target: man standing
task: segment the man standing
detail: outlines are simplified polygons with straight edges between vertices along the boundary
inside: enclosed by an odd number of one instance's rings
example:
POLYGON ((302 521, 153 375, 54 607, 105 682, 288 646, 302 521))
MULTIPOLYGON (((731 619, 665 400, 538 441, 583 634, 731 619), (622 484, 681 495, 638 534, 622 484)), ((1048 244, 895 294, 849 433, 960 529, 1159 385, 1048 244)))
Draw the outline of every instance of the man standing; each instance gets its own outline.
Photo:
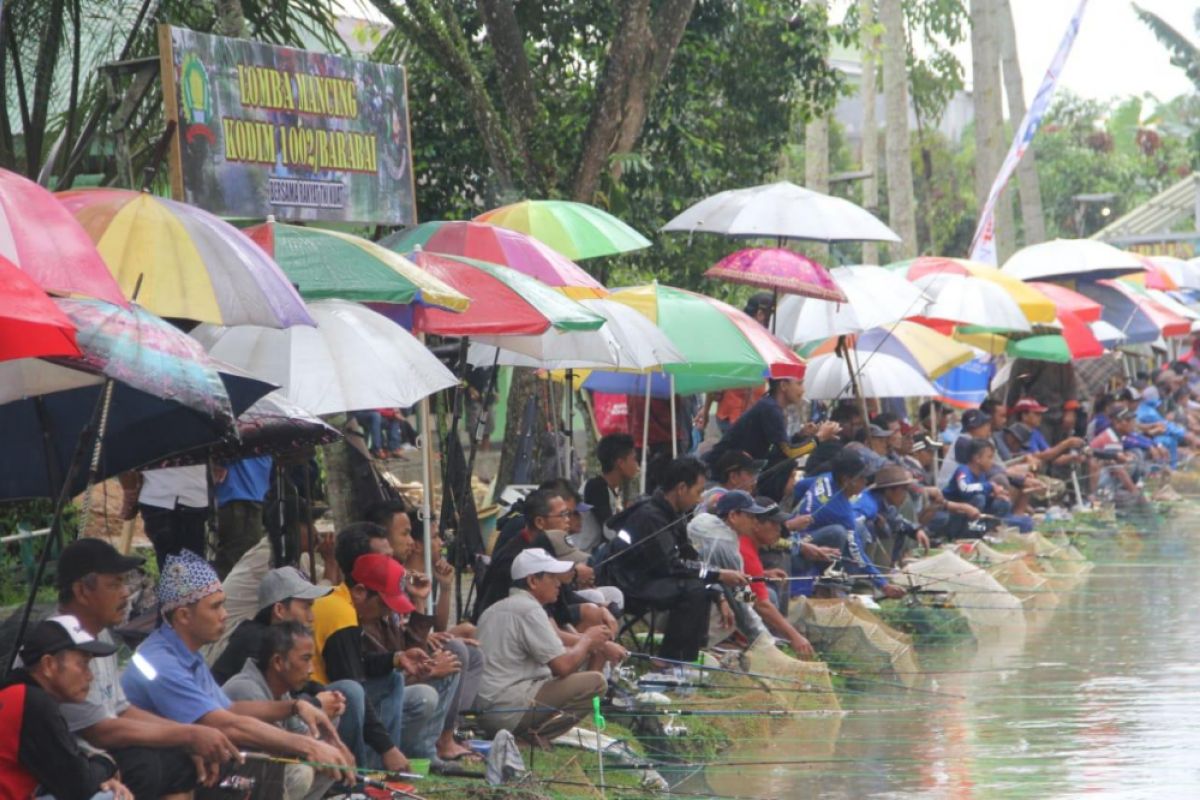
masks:
POLYGON ((86 756, 70 733, 60 711, 59 703, 81 703, 87 699, 92 678, 89 664, 90 658, 111 656, 117 650, 114 645, 99 642, 86 632, 74 617, 64 615, 41 622, 30 631, 19 654, 25 666, 13 671, 0 692, 0 797, 21 800, 35 796, 35 790, 67 800, 85 800, 103 791, 112 793, 113 800, 133 800, 133 794, 116 778, 117 766, 102 755, 86 756))
POLYGON ((269 491, 273 459, 269 456, 258 456, 227 463, 215 470, 216 494, 218 509, 218 543, 214 563, 219 577, 225 578, 245 552, 261 541, 264 535, 263 518, 263 501, 269 491))
POLYGON ((203 556, 206 549, 205 535, 209 509, 209 492, 206 467, 202 465, 147 470, 141 473, 142 483, 138 497, 138 504, 147 536, 153 544, 159 570, 163 568, 167 556, 178 554, 183 548, 203 556))
MULTIPOLYGON (((205 726, 175 722, 129 704, 122 689, 116 655, 97 655, 89 661, 92 681, 87 697, 81 702, 66 702, 60 708, 70 730, 86 747, 107 751, 117 764, 123 781, 138 799, 190 791, 199 782, 212 784, 223 765, 237 756, 237 749, 221 731, 205 726)), ((120 555, 110 544, 97 538, 82 538, 65 547, 58 560, 59 611, 74 616, 86 632, 103 644, 116 647, 109 628, 125 623, 130 595, 125 574, 140 567, 144 559, 120 555)))
POLYGON ((573 727, 591 709, 593 697, 605 695, 606 682, 600 671, 606 659, 603 646, 610 636, 604 627, 589 628, 569 647, 565 647, 543 607, 556 601, 563 577, 573 569, 573 563, 553 559, 545 550, 534 548, 522 551, 512 563, 512 589, 509 597, 490 607, 480 620, 480 644, 485 656, 485 668, 477 703, 481 711, 496 710, 481 715, 480 724, 491 733, 504 729, 535 740, 550 740, 573 727))

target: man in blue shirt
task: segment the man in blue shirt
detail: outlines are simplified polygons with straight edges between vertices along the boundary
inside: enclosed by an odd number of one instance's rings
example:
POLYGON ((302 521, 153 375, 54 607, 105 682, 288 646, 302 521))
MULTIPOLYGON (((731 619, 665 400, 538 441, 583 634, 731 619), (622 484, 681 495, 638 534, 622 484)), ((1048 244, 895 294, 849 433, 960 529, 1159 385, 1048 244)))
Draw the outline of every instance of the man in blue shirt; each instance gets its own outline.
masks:
POLYGON ((243 555, 263 538, 263 501, 269 491, 273 461, 270 456, 259 456, 226 463, 215 470, 216 494, 218 509, 218 539, 214 563, 218 574, 223 580, 243 555))
POLYGON ((320 709, 300 700, 231 702, 218 685, 198 650, 221 637, 227 615, 220 583, 210 564, 185 549, 180 555, 168 557, 160 577, 159 598, 164 623, 140 645, 120 682, 127 698, 134 706, 182 724, 206 725, 222 731, 237 747, 299 758, 313 762, 334 765, 332 771, 353 784, 353 758, 341 742, 331 721, 320 709), (295 715, 324 740, 289 732, 273 725, 295 715))
POLYGON ((1012 417, 1029 428, 1031 435, 1025 449, 1046 465, 1068 466, 1083 461, 1084 457, 1070 451, 1082 449, 1086 443, 1082 438, 1074 436, 1067 437, 1053 446, 1049 444, 1041 430, 1042 416, 1049 409, 1030 396, 1018 400, 1012 408, 1012 417))

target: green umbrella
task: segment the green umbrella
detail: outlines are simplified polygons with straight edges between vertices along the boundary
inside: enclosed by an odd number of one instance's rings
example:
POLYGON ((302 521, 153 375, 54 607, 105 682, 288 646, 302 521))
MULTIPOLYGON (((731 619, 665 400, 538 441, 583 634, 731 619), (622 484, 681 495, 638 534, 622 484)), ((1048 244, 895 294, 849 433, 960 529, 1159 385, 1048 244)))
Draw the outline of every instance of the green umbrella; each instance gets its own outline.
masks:
POLYGON ((539 240, 568 258, 575 261, 637 250, 650 246, 651 242, 631 227, 610 214, 587 204, 553 200, 526 200, 488 211, 476 217, 474 221, 483 222, 521 232, 539 240))
POLYGON ((1067 343, 1063 336, 1058 334, 1046 334, 1011 340, 1007 343, 1006 352, 1010 357, 1058 363, 1069 363, 1072 359, 1072 355, 1067 343))
POLYGON ((276 262, 306 300, 335 299, 400 304, 417 304, 457 311, 464 311, 470 303, 470 298, 396 253, 365 239, 336 231, 283 224, 272 220, 245 230, 276 262))

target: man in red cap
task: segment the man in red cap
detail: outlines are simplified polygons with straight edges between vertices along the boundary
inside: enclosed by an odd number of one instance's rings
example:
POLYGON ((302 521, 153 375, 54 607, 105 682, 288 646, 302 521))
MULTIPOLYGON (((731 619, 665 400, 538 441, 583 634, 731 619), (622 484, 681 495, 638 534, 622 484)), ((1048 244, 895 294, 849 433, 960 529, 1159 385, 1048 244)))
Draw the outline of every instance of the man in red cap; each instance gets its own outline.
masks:
POLYGON ((1086 443, 1082 438, 1071 435, 1051 447, 1041 432, 1042 415, 1049 409, 1031 397, 1025 397, 1018 400, 1012 407, 1012 416, 1016 421, 1027 425, 1033 433, 1026 445, 1027 450, 1044 464, 1066 466, 1083 460, 1083 456, 1070 452, 1084 447, 1086 443))

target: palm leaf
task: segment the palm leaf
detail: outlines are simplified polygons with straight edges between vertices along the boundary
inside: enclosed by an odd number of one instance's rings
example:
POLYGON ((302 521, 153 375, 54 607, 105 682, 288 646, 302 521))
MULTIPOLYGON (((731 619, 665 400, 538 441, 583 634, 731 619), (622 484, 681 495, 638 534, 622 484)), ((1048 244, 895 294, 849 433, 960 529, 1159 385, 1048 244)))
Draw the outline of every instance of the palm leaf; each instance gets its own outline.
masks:
POLYGON ((1200 90, 1200 49, 1186 36, 1156 14, 1141 8, 1136 3, 1132 6, 1139 17, 1150 29, 1171 54, 1171 63, 1176 66, 1182 68, 1196 87, 1200 90))

